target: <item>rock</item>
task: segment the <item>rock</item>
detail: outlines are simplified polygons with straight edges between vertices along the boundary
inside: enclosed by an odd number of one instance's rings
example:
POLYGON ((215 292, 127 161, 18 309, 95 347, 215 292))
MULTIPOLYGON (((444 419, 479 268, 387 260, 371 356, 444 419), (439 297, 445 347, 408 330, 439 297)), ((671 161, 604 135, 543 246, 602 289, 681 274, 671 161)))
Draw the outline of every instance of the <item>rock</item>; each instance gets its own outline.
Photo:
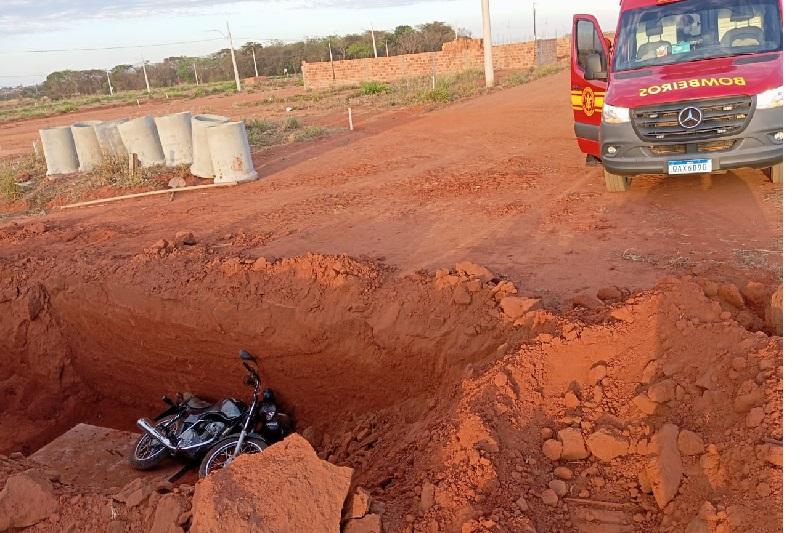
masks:
POLYGON ((269 261, 264 257, 258 257, 252 265, 252 271, 266 271, 269 265, 269 261))
POLYGON ((22 528, 29 527, 46 519, 51 515, 59 511, 59 502, 53 491, 52 483, 40 472, 33 469, 10 476, 0 494, 0 531, 4 531, 14 528, 22 528))
POLYGON ((683 470, 681 459, 677 444, 678 428, 673 424, 668 423, 663 425, 651 440, 650 449, 653 455, 647 462, 646 471, 652 487, 654 496, 660 509, 664 509, 676 495, 680 486, 683 470))
POLYGON ((711 281, 707 281, 704 285, 703 291, 706 296, 710 298, 717 297, 719 289, 719 284, 715 282, 711 281))
POLYGON ((345 505, 345 519, 358 519, 363 517, 368 514, 370 507, 370 494, 362 487, 357 487, 345 505))
POLYGON ((573 428, 567 428, 558 431, 558 437, 561 442, 563 447, 561 455, 561 459, 569 461, 586 459, 590 454, 586 449, 584 440, 580 430, 573 428))
POLYGON ((638 478, 640 488, 643 494, 652 494, 652 486, 648 477, 645 469, 639 473, 638 478))
POLYGON ((168 187, 174 189, 174 188, 178 188, 185 187, 186 183, 185 179, 179 176, 174 176, 176 177, 171 178, 168 183, 168 187))
POLYGON ((494 384, 499 388, 504 387, 508 382, 508 376, 504 371, 500 371, 494 376, 493 380, 494 384))
POLYGON ((765 415, 763 408, 759 407, 753 407, 748 413, 746 417, 746 426, 749 428, 755 428, 761 425, 765 415))
POLYGON ((500 449, 498 442, 494 438, 490 436, 486 436, 478 441, 475 445, 476 449, 484 451, 491 454, 498 453, 500 449))
POLYGON ((183 499, 178 494, 166 494, 159 499, 155 512, 150 533, 182 533, 183 529, 179 525, 179 519, 184 511, 183 499))
POLYGON ((298 434, 292 434, 282 441, 271 445, 262 453, 240 455, 230 465, 197 482, 192 503, 193 518, 190 532, 195 533, 229 533, 256 529, 263 532, 306 531, 339 533, 341 513, 350 485, 353 469, 344 467, 338 467, 318 458, 312 446, 298 434), (308 502, 303 506, 297 502, 308 502))
POLYGON ((734 400, 734 411, 738 413, 745 413, 762 401, 762 393, 754 381, 748 380, 741 384, 738 394, 734 400))
POLYGON ((743 357, 735 357, 731 362, 731 366, 735 371, 740 372, 744 370, 747 366, 747 360, 743 357))
POLYGON ((151 245, 150 248, 152 250, 157 251, 166 249, 168 246, 168 242, 164 239, 160 239, 151 245))
POLYGON ((595 296, 588 293, 581 293, 571 298, 571 305, 573 308, 582 307, 590 310, 594 310, 599 308, 603 306, 603 302, 595 296))
POLYGON ((554 476, 560 479, 565 480, 571 480, 573 477, 573 472, 567 467, 560 466, 555 468, 553 472, 554 476))
POLYGON ((453 302, 457 305, 469 305, 472 301, 472 297, 469 291, 462 285, 457 285, 454 289, 453 298, 453 302))
POLYGON ((664 403, 673 400, 675 396, 675 390, 676 386, 674 380, 668 379, 651 385, 648 389, 647 396, 651 401, 658 403, 664 403))
POLYGON ((494 274, 486 268, 469 261, 456 263, 455 267, 456 271, 469 277, 473 277, 478 278, 482 281, 488 281, 494 278, 494 274))
POLYGON ((782 336, 783 334, 783 309, 782 284, 771 297, 766 312, 767 323, 776 334, 782 336))
POLYGON ((357 519, 352 519, 347 521, 343 530, 343 533, 382 533, 382 520, 380 514, 366 514, 363 518, 357 519))
POLYGON ((570 410, 576 408, 581 404, 574 392, 570 391, 564 395, 564 403, 566 408, 570 410))
POLYGON ((588 437, 587 442, 588 447, 592 454, 603 462, 609 462, 618 457, 627 455, 629 447, 629 441, 617 433, 607 429, 601 429, 588 437))
POLYGON ((568 486, 566 482, 562 480, 558 479, 553 479, 548 484, 549 488, 555 492, 558 497, 564 497, 568 492, 568 486))
POLYGON ((548 427, 545 427, 541 428, 540 433, 543 439, 548 440, 546 439, 551 439, 553 435, 554 434, 552 429, 548 427))
POLYGON ((616 320, 629 324, 634 322, 634 318, 632 309, 628 306, 623 306, 614 309, 610 312, 610 316, 616 320))
POLYGON ((655 413, 659 404, 650 400, 646 394, 640 394, 632 400, 633 405, 642 412, 647 415, 651 415, 655 413))
POLYGON ((122 502, 129 508, 133 508, 138 506, 148 498, 154 491, 154 487, 151 483, 147 483, 141 478, 136 478, 127 485, 118 493, 112 496, 113 499, 117 501, 122 502))
POLYGON ((563 449, 563 445, 559 440, 549 439, 544 442, 542 447, 542 451, 545 456, 552 461, 556 461, 561 458, 563 449))
POLYGON ((192 232, 186 231, 178 231, 175 236, 175 243, 179 245, 192 246, 196 245, 197 241, 192 232))
POLYGON ((527 502, 524 497, 521 497, 515 502, 517 506, 522 512, 526 512, 529 510, 529 506, 527 502))
POLYGON ((549 506, 553 506, 553 507, 557 505, 559 499, 557 494, 553 490, 548 488, 541 492, 541 499, 544 504, 549 506))
POLYGON ((659 367, 657 362, 650 360, 644 368, 642 372, 642 376, 640 380, 640 383, 647 385, 651 384, 659 371, 659 367))
POLYGON ((623 298, 623 294, 621 290, 616 287, 608 287, 602 288, 597 292, 597 298, 605 302, 620 302, 623 298))
POLYGON ((703 440, 701 436, 694 432, 686 430, 681 430, 678 436, 678 448, 681 454, 687 456, 694 456, 703 454, 705 448, 703 440))
POLYGON ((427 512, 434 504, 435 494, 435 486, 431 483, 427 481, 423 483, 420 499, 420 508, 423 513, 427 512))
POLYGON ((598 364, 590 369, 588 377, 589 384, 593 385, 598 383, 606 377, 607 373, 607 369, 606 365, 602 364, 598 364))
POLYGON ((737 286, 732 282, 719 286, 718 295, 721 300, 739 309, 743 309, 745 305, 745 302, 737 286))
POLYGON ((515 320, 523 316, 524 314, 533 309, 539 304, 539 300, 531 298, 518 297, 514 296, 508 296, 500 299, 500 307, 504 314, 510 319, 515 320))
POLYGON ((782 461, 783 455, 782 450, 782 446, 768 444, 760 447, 759 452, 759 457, 763 460, 777 467, 782 467, 783 463, 782 461))

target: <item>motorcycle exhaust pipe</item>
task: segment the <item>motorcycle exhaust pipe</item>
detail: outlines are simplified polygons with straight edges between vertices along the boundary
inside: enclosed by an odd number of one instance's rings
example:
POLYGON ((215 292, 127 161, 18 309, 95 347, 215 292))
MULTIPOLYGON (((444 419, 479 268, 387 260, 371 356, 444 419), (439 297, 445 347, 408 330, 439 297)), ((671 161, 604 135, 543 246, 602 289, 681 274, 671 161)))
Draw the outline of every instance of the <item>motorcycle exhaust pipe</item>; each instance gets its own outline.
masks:
POLYGON ((158 429, 153 426, 149 420, 145 418, 142 418, 137 421, 137 426, 145 432, 149 434, 167 448, 174 451, 176 450, 176 446, 173 445, 168 438, 161 433, 158 429))

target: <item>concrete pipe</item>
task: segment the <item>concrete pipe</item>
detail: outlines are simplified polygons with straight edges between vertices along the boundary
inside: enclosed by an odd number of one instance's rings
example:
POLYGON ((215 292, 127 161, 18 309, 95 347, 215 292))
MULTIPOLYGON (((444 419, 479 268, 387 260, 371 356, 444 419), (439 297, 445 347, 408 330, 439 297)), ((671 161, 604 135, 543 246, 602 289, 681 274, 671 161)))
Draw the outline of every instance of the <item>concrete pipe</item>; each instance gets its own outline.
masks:
POLYGON ((191 164, 193 159, 192 122, 192 114, 189 112, 183 112, 154 118, 155 120, 162 148, 167 166, 171 167, 191 164))
POLYGON ((100 121, 86 121, 73 124, 71 128, 79 161, 79 170, 82 172, 89 172, 102 164, 103 158, 102 152, 94 127, 102 122, 100 121))
POLYGON ((207 129, 208 144, 214 170, 214 183, 238 182, 255 180, 258 176, 253 166, 250 148, 244 123, 240 121, 222 123, 207 129))
POLYGON ((163 165, 165 161, 155 122, 151 116, 145 116, 120 123, 117 127, 125 147, 129 154, 137 154, 142 166, 145 167, 159 165, 163 165))
POLYGON ((223 116, 206 114, 208 115, 197 115, 192 118, 192 163, 190 170, 193 175, 203 178, 214 178, 214 170, 209 150, 207 133, 209 128, 223 123, 228 122, 229 118, 223 116))
POLYGON ((67 126, 39 130, 41 140, 47 166, 47 175, 55 175, 73 173, 79 171, 79 162, 71 127, 67 126))
POLYGON ((128 154, 118 129, 118 125, 129 120, 125 118, 116 120, 103 122, 94 126, 95 131, 102 151, 104 156, 116 158, 125 158, 128 154))

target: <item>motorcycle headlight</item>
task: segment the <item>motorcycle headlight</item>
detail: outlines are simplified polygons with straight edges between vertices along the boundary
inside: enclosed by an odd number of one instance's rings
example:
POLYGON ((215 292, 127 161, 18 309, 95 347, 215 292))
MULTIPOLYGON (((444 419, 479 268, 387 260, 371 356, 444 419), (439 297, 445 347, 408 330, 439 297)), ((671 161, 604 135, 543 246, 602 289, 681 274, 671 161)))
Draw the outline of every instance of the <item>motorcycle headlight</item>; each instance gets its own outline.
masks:
POLYGON ((629 108, 613 106, 614 105, 604 104, 602 118, 604 123, 611 124, 621 124, 630 122, 630 110, 629 108))
POLYGON ((771 109, 781 107, 783 106, 783 86, 777 88, 768 90, 757 95, 757 109, 763 110, 764 109, 771 109))

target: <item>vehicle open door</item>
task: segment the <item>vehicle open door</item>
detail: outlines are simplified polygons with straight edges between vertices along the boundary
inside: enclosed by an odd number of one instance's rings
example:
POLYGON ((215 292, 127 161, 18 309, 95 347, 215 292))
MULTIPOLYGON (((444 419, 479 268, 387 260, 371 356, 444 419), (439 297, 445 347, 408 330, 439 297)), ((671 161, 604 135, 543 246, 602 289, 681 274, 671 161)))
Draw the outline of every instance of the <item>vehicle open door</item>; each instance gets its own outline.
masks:
POLYGON ((603 34, 595 17, 591 15, 574 15, 571 63, 571 99, 575 123, 575 132, 580 149, 587 154, 587 160, 601 158, 599 138, 603 106, 608 82, 609 60, 610 56, 609 45, 603 34))

